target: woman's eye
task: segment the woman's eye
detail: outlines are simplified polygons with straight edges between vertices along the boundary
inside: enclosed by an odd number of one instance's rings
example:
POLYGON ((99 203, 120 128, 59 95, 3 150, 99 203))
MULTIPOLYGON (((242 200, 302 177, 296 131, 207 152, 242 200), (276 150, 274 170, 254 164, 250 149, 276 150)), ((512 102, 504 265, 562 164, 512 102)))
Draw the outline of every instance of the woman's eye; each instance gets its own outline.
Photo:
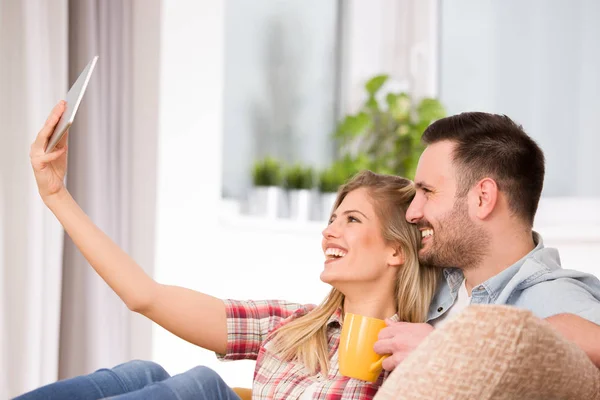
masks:
POLYGON ((361 221, 356 218, 352 216, 348 216, 348 222, 359 222, 361 221))

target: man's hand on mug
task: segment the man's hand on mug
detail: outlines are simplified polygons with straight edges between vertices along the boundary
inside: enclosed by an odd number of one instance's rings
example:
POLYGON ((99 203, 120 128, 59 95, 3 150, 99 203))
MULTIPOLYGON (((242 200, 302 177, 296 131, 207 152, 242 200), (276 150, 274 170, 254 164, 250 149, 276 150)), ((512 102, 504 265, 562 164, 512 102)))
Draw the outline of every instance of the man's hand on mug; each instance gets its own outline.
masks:
POLYGON ((387 354, 391 354, 391 356, 385 359, 382 365, 385 370, 391 371, 407 357, 434 329, 430 324, 422 323, 396 322, 386 319, 387 326, 381 330, 378 336, 379 340, 375 343, 374 348, 375 352, 382 355, 387 354))

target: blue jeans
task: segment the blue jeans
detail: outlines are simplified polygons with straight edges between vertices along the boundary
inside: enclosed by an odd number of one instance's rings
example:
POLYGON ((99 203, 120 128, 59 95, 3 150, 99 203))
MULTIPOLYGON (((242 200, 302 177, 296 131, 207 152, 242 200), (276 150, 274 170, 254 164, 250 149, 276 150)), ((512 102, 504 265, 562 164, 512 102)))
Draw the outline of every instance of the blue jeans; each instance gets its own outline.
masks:
POLYGON ((152 400, 156 399, 179 400, 239 400, 238 396, 233 392, 216 372, 207 367, 200 366, 178 375, 172 377, 158 364, 147 361, 131 361, 109 369, 102 369, 90 374, 60 381, 44 386, 15 398, 15 400, 52 400, 56 399, 83 400, 92 400, 109 398, 123 400, 152 400))

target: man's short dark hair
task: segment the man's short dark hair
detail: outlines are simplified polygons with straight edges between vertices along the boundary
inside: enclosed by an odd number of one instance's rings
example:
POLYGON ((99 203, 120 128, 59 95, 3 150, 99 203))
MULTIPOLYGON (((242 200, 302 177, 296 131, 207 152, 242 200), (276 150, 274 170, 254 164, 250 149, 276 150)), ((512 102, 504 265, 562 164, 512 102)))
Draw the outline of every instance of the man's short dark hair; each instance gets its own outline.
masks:
POLYGON ((545 160, 543 152, 533 139, 526 134, 522 127, 506 116, 479 112, 467 112, 441 119, 430 125, 421 136, 425 145, 447 140, 456 143, 452 158, 457 170, 458 182, 457 197, 463 197, 480 180, 486 177, 494 179, 500 190, 506 194, 511 210, 529 224, 533 224, 543 186, 545 171, 545 160))

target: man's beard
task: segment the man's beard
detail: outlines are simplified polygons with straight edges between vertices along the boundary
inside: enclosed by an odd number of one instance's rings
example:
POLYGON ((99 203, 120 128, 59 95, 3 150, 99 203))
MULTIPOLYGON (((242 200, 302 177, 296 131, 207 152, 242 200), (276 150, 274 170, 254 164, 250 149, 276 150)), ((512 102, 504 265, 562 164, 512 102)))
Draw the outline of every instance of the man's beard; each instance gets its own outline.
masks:
POLYGON ((427 221, 422 220, 418 224, 418 228, 431 228, 435 233, 425 245, 426 249, 419 252, 419 259, 421 263, 437 267, 458 267, 462 269, 474 268, 481 262, 486 253, 490 241, 487 233, 470 220, 465 199, 456 199, 453 209, 439 220, 435 228, 427 221))

